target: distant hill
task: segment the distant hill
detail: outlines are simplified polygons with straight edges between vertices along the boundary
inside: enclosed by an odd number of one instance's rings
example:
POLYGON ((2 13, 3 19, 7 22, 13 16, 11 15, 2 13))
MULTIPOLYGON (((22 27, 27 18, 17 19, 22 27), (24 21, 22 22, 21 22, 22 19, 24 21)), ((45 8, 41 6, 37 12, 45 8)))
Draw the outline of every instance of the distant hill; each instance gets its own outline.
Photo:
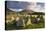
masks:
POLYGON ((25 9, 20 12, 22 12, 33 13, 35 11, 25 9))
POLYGON ((45 13, 41 12, 35 12, 31 10, 25 10, 27 9, 23 10, 20 12, 18 13, 22 13, 26 14, 24 13, 31 15, 31 14, 34 15, 45 15, 45 13))
POLYGON ((31 14, 35 11, 29 10, 23 9, 25 10, 23 10, 20 12, 18 13, 25 14, 31 14))
POLYGON ((11 10, 7 8, 6 11, 7 14, 13 14, 17 13, 22 14, 27 14, 32 15, 30 14, 35 15, 45 15, 45 13, 41 12, 33 12, 35 11, 25 9, 19 12, 16 12, 11 10))
POLYGON ((32 15, 45 15, 45 13, 41 12, 36 12, 32 13, 32 15))

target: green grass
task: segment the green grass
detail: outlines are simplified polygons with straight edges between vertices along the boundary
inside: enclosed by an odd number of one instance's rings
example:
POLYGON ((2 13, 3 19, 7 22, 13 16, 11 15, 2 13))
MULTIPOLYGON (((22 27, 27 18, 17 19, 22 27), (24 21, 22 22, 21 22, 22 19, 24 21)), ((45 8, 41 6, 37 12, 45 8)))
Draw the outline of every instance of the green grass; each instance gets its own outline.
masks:
POLYGON ((28 29, 33 29, 40 28, 44 28, 45 27, 44 23, 37 23, 39 24, 34 24, 26 26, 25 28, 28 29))
MULTIPOLYGON (((45 26, 43 22, 42 23, 34 24, 31 25, 31 24, 27 26, 27 24, 24 28, 20 27, 23 29, 33 29, 42 28, 46 27, 45 26)), ((8 25, 6 30, 12 30, 16 29, 16 25, 12 24, 14 25, 11 24, 9 25, 8 25)))

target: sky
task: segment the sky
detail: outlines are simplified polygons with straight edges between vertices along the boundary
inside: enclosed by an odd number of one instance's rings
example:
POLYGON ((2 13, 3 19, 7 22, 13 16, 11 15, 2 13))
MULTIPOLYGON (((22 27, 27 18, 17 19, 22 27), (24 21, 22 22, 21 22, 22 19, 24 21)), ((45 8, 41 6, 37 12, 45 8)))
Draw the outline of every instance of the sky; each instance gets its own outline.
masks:
POLYGON ((7 6, 8 8, 17 9, 24 9, 26 6, 27 8, 28 2, 21 2, 15 1, 17 2, 13 1, 9 1, 7 2, 7 6))
POLYGON ((37 12, 44 12, 44 9, 43 11, 44 7, 44 3, 38 2, 37 1, 35 6, 35 3, 29 2, 17 1, 7 1, 7 8, 8 8, 14 11, 16 10, 17 11, 21 11, 23 9, 31 9, 37 12))
POLYGON ((22 1, 33 2, 45 2, 45 0, 5 0, 8 1, 22 1))

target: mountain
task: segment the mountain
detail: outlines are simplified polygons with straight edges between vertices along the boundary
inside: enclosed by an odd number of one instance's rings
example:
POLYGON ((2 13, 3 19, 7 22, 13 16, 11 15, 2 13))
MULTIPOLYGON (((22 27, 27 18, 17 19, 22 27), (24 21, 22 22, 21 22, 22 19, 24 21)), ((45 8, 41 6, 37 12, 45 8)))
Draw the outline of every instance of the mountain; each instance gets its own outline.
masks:
POLYGON ((26 9, 25 9, 20 12, 22 12, 33 13, 34 11, 26 9))
POLYGON ((18 12, 15 12, 18 10, 13 11, 15 10, 11 10, 7 8, 6 11, 7 14, 17 14, 15 13, 23 14, 27 14, 32 15, 30 14, 35 15, 45 15, 45 13, 41 12, 36 12, 32 10, 26 9, 24 9, 18 12))
POLYGON ((18 13, 23 14, 30 14, 34 13, 34 11, 26 9, 23 10, 18 13))
POLYGON ((32 13, 32 15, 45 15, 45 13, 41 12, 36 12, 32 13))
POLYGON ((19 13, 27 14, 32 15, 30 14, 35 15, 45 15, 45 13, 41 12, 36 12, 32 10, 25 9, 20 12, 19 13))

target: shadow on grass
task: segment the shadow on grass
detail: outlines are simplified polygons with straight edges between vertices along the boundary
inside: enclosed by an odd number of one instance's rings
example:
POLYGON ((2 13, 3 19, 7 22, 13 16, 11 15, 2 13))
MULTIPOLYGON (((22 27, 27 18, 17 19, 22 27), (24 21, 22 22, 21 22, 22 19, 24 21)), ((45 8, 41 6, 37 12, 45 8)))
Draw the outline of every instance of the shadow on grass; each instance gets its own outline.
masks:
POLYGON ((6 27, 6 30, 15 30, 26 29, 32 29, 43 28, 45 27, 44 23, 40 23, 36 24, 32 24, 31 26, 31 24, 27 26, 27 24, 24 28, 22 27, 18 27, 14 24, 11 25, 11 24, 6 27))

